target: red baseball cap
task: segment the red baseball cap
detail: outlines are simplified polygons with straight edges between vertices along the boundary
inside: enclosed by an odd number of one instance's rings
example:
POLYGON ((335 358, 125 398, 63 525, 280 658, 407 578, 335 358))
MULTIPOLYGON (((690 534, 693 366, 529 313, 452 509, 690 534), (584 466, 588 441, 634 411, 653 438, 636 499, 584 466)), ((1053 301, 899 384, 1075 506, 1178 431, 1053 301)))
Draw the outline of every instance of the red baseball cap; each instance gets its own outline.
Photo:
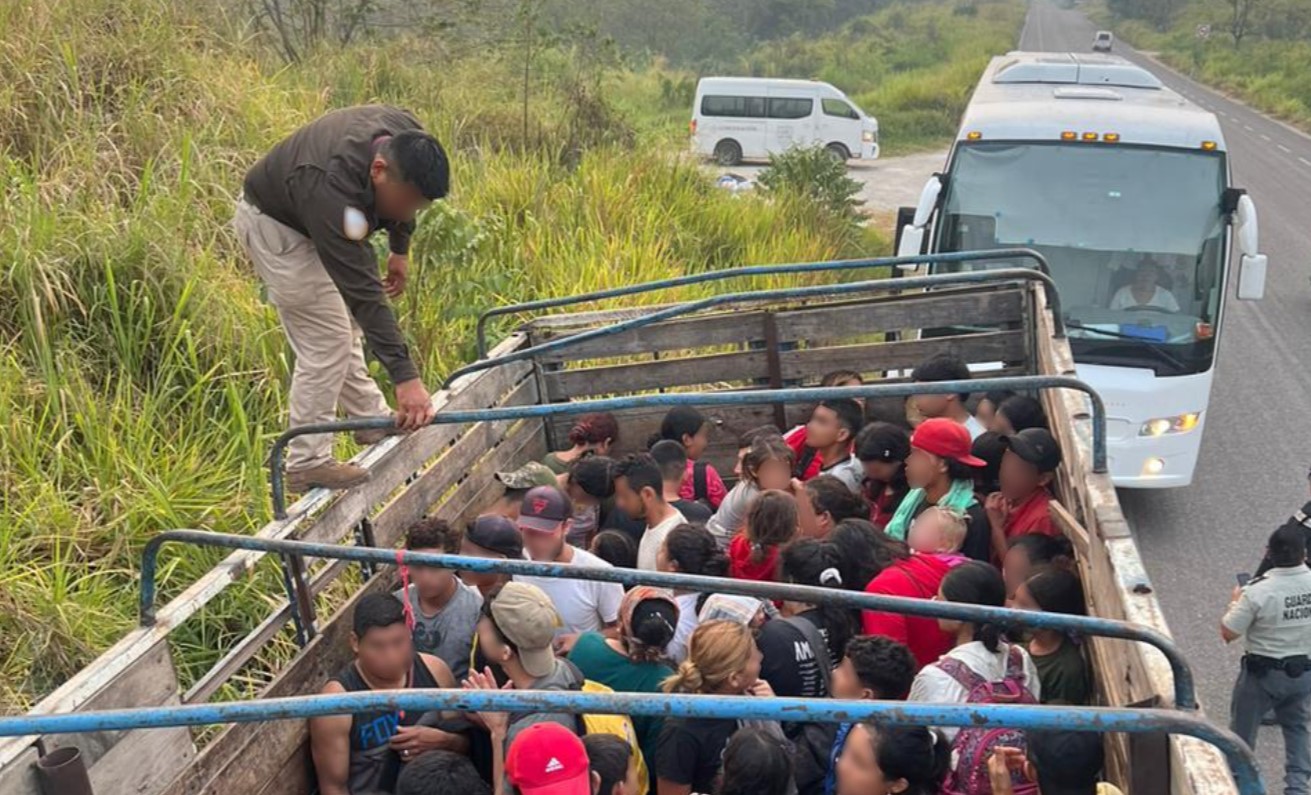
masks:
POLYGON ((531 725, 519 732, 509 747, 505 763, 505 771, 508 781, 523 795, 591 795, 590 765, 584 745, 574 732, 556 722, 544 722, 531 725))
POLYGON ((953 460, 965 465, 975 467, 985 467, 986 462, 972 455, 972 439, 969 432, 963 425, 947 418, 934 418, 923 421, 915 430, 911 438, 911 446, 941 458, 953 460))

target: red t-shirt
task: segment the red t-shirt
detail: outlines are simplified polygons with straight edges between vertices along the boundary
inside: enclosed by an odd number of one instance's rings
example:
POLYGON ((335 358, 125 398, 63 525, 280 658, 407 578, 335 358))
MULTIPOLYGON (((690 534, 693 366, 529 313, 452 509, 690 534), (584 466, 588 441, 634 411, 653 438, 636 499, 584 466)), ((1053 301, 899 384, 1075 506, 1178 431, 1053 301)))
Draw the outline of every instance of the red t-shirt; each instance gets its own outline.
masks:
POLYGON ((1041 534, 1051 536, 1059 536, 1060 532, 1051 519, 1049 507, 1052 498, 1046 489, 1039 488, 1026 501, 1015 508, 1009 516, 1004 528, 1007 539, 1028 534, 1041 534))
MULTIPOLYGON (((721 477, 713 466, 706 465, 706 484, 707 494, 706 498, 712 508, 717 509, 727 493, 727 489, 721 477)), ((688 458, 684 481, 681 485, 679 494, 680 498, 690 501, 696 501, 694 468, 698 462, 688 458)))
POLYGON ((752 561, 753 552, 751 543, 744 533, 738 533, 730 543, 728 554, 730 565, 730 576, 735 579, 765 582, 773 582, 777 580, 777 568, 779 553, 779 546, 768 550, 760 563, 752 561))
MULTIPOLYGON (((862 622, 864 634, 885 636, 907 645, 921 668, 936 661, 954 646, 954 638, 940 629, 936 619, 910 616, 898 613, 862 611, 862 622)), ((932 599, 938 592, 943 579, 951 568, 949 563, 935 556, 916 554, 895 563, 878 574, 865 589, 866 593, 926 599, 932 599)))

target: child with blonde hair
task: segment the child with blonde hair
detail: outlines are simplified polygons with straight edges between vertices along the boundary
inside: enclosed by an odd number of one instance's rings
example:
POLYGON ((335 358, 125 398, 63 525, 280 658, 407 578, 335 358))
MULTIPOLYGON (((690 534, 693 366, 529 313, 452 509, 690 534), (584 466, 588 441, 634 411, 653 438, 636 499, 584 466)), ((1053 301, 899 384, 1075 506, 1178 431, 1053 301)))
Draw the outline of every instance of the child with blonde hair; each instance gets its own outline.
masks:
POLYGON ((964 515, 952 509, 940 506, 932 506, 922 511, 912 522, 907 539, 908 546, 914 551, 922 554, 949 555, 957 556, 964 544, 968 531, 967 523, 964 515))

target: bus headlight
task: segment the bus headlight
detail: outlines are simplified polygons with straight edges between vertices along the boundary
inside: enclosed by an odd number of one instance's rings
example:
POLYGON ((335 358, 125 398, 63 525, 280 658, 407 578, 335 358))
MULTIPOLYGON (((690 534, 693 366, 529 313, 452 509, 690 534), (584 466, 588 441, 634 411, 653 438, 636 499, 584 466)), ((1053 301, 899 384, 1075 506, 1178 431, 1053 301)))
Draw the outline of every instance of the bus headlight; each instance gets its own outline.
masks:
POLYGON ((1200 421, 1200 413, 1187 413, 1180 415, 1169 417, 1152 419, 1142 424, 1139 431, 1139 436, 1146 437, 1157 437, 1169 434, 1185 433, 1197 427, 1200 421))

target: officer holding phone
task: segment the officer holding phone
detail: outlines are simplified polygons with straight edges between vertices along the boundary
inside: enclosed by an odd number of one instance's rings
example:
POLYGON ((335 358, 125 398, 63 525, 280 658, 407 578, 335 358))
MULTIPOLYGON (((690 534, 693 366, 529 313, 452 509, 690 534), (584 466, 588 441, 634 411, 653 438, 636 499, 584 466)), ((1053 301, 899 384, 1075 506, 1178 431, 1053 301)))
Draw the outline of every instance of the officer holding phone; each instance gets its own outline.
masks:
POLYGON ((1311 569, 1307 567, 1307 540, 1302 524, 1290 520, 1271 535, 1266 548, 1270 569, 1236 589, 1228 609, 1221 622, 1220 632, 1226 644, 1242 638, 1245 652, 1231 701, 1231 729, 1254 749, 1263 714, 1272 709, 1285 739, 1285 793, 1307 795, 1311 776, 1311 656, 1311 569))

